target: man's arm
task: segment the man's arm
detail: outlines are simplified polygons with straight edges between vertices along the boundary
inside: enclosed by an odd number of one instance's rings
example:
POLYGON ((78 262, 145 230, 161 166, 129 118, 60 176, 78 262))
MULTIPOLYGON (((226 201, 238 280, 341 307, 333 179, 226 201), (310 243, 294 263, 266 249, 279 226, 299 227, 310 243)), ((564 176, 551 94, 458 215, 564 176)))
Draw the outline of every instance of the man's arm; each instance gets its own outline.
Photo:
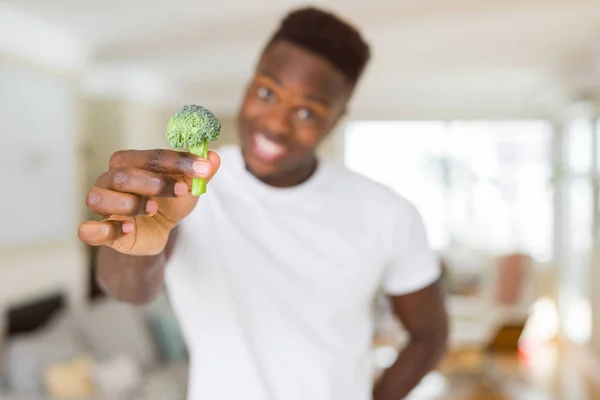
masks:
POLYGON ((374 400, 398 400, 406 397, 425 375, 433 369, 441 359, 446 350, 448 334, 448 319, 444 299, 444 292, 440 281, 439 281, 421 290, 407 295, 391 297, 394 311, 410 336, 409 343, 400 353, 395 363, 383 373, 374 390, 374 400))
POLYGON ((178 227, 171 230, 167 244, 164 251, 154 256, 136 256, 123 254, 111 248, 103 246, 98 249, 97 259, 96 278, 101 289, 110 296, 118 300, 135 304, 142 305, 151 302, 163 287, 165 267, 173 250, 178 234, 178 227))

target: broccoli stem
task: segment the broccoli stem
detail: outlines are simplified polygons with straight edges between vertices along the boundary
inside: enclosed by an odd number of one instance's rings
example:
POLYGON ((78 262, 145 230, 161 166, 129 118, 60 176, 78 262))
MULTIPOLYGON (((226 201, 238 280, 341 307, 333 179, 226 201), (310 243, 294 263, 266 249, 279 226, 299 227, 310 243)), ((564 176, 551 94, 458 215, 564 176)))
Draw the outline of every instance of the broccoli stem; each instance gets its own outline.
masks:
MULTIPOLYGON (((206 192, 206 178, 193 178, 192 183, 192 188, 191 192, 193 196, 198 197, 202 194, 206 192)), ((190 146, 189 149, 191 153, 206 159, 208 158, 208 140, 204 140, 199 144, 195 146, 190 146)))

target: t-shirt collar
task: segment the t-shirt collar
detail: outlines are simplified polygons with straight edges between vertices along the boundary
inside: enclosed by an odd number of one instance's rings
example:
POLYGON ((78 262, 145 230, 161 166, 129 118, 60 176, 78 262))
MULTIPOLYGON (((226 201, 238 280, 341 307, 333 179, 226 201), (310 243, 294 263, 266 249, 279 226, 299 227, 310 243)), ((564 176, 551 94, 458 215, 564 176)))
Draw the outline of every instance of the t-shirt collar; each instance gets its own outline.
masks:
POLYGON ((314 194, 319 191, 327 187, 325 183, 328 167, 327 162, 320 157, 317 157, 317 167, 311 176, 303 182, 295 186, 282 188, 269 185, 260 180, 247 169, 245 164, 241 147, 235 153, 235 166, 243 182, 249 189, 266 195, 275 196, 281 198, 292 196, 296 197, 314 194))

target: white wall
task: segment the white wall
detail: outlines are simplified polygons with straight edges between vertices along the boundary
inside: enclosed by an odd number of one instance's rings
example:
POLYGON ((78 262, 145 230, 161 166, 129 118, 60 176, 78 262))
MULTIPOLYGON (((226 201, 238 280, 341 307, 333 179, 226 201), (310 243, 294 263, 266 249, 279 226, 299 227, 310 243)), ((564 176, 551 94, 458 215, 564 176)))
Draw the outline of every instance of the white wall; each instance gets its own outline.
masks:
POLYGON ((600 254, 595 254, 595 261, 592 265, 589 278, 590 284, 590 298, 592 318, 592 328, 590 344, 596 356, 600 357, 600 263, 598 262, 600 259, 600 254))
MULTIPOLYGON (((84 193, 90 189, 99 175, 107 170, 110 157, 115 151, 126 149, 138 149, 163 148, 167 146, 164 132, 172 110, 160 106, 111 98, 88 98, 82 102, 85 109, 84 125, 82 138, 85 155, 85 177, 83 181, 84 193)), ((86 219, 94 216, 86 211, 86 219)))
POLYGON ((7 307, 58 291, 65 294, 70 304, 74 306, 82 304, 86 291, 87 265, 84 248, 77 238, 77 227, 82 212, 81 191, 82 161, 80 149, 81 119, 80 96, 72 75, 30 63, 14 57, 0 55, 0 146, 4 155, 0 158, 0 180, 2 184, 0 206, 3 211, 0 233, 0 318, 7 307))
POLYGON ((0 62, 0 139, 0 148, 5 152, 0 159, 0 180, 7 191, 0 199, 0 209, 12 211, 5 214, 2 223, 7 229, 0 229, 0 248, 5 249, 17 246, 25 246, 44 241, 51 236, 53 240, 68 241, 76 221, 74 196, 77 190, 78 135, 77 95, 68 79, 9 59, 5 59, 0 62))

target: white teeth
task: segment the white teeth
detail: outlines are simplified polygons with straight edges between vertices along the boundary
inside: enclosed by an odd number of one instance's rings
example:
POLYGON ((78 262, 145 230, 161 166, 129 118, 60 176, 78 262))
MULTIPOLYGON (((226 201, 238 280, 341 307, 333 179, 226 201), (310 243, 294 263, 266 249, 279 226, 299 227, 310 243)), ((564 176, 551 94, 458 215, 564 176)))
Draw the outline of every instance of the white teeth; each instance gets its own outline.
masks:
POLYGON ((268 157, 276 157, 281 155, 285 152, 286 148, 285 147, 270 140, 260 133, 255 136, 255 143, 259 152, 268 157))

